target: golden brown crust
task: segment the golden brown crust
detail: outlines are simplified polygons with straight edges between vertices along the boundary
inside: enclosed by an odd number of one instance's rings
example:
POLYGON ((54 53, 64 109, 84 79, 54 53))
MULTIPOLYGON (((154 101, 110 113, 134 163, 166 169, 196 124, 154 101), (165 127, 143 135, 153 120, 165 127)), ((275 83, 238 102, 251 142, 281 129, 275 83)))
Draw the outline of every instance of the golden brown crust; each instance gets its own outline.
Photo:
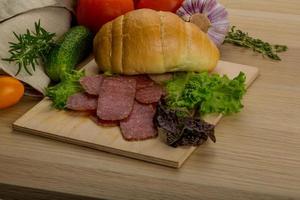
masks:
POLYGON ((214 69, 220 56, 217 48, 204 32, 200 31, 195 25, 182 20, 175 14, 168 12, 156 11, 148 9, 140 9, 128 13, 104 25, 97 34, 94 40, 94 52, 96 61, 102 71, 108 71, 114 73, 120 73, 129 75, 138 74, 159 74, 167 72, 180 71, 194 71, 198 72, 205 71, 210 71, 214 69))
POLYGON ((125 15, 124 27, 123 29, 124 33, 123 38, 124 45, 123 50, 123 74, 138 74, 147 72, 152 73, 158 72, 163 73, 163 59, 161 43, 160 32, 160 20, 158 15, 156 13, 158 12, 148 9, 143 12, 130 12, 125 15))
POLYGON ((98 65, 102 71, 112 71, 111 61, 112 53, 111 44, 112 46, 112 36, 111 32, 112 28, 112 23, 110 22, 106 24, 105 24, 97 34, 95 38, 94 37, 94 42, 93 46, 96 47, 100 47, 101 45, 101 48, 94 48, 94 53, 95 59, 98 65))
POLYGON ((112 53, 111 61, 112 71, 115 72, 122 73, 122 69, 123 45, 123 20, 124 16, 122 15, 114 20, 112 23, 112 45, 111 43, 112 53))

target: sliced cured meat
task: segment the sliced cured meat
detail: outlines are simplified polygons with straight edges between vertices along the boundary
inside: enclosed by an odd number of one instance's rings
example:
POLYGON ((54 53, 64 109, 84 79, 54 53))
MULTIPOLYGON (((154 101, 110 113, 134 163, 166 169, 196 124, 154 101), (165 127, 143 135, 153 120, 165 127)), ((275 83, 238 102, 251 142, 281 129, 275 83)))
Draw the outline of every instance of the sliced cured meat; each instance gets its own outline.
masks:
POLYGON ((136 90, 136 82, 134 79, 130 79, 125 77, 105 77, 101 85, 99 92, 98 106, 97 111, 97 115, 100 119, 105 120, 121 120, 127 118, 131 112, 134 102, 136 90))
POLYGON ((156 84, 154 85, 137 90, 136 95, 136 100, 140 102, 140 103, 149 104, 158 102, 163 94, 164 94, 163 88, 159 85, 156 84))
POLYGON ((68 98, 66 106, 69 109, 79 111, 83 111, 96 110, 97 108, 97 98, 89 95, 85 93, 76 93, 68 98))
POLYGON ((148 75, 137 75, 132 77, 136 80, 136 89, 138 90, 142 88, 149 87, 147 86, 152 86, 154 83, 149 77, 148 75))
POLYGON ((91 115, 90 114, 90 118, 98 125, 106 127, 114 127, 119 126, 119 121, 111 121, 103 120, 99 119, 97 115, 95 114, 91 115))
POLYGON ((119 126, 119 121, 114 121, 102 120, 98 118, 98 125, 106 127, 114 127, 119 126))
POLYGON ((157 131, 154 126, 153 119, 153 118, 155 114, 155 110, 151 104, 149 105, 141 104, 135 101, 132 112, 128 118, 124 120, 120 121, 120 126, 122 134, 124 139, 131 141, 138 140, 144 140, 150 138, 156 137, 157 135, 157 131))
POLYGON ((81 85, 87 93, 93 95, 97 95, 99 94, 99 90, 102 82, 104 78, 103 75, 95 75, 93 76, 87 76, 80 79, 80 83, 81 85))

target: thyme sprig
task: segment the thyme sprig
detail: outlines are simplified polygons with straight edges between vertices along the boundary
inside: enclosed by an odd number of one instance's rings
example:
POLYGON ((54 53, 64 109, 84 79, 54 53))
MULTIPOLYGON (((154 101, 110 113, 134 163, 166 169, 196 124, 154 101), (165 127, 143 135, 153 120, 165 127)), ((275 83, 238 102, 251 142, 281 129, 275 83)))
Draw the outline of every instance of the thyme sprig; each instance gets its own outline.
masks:
POLYGON ((55 33, 51 33, 42 28, 39 20, 38 22, 35 22, 35 31, 26 30, 26 33, 22 34, 18 34, 14 32, 13 33, 18 42, 9 42, 10 46, 10 51, 9 49, 10 57, 8 58, 3 58, 3 60, 10 62, 14 62, 18 65, 18 69, 16 77, 20 72, 23 67, 28 74, 32 75, 32 74, 27 66, 31 65, 33 71, 35 71, 35 67, 38 63, 40 58, 44 58, 44 55, 48 53, 53 46, 55 45, 54 41, 55 33))
POLYGON ((251 48, 254 52, 258 52, 262 54, 264 56, 266 56, 274 60, 281 60, 277 53, 287 51, 288 47, 284 45, 271 45, 270 43, 262 41, 261 39, 257 39, 250 36, 249 35, 249 34, 238 29, 234 26, 233 25, 225 38, 224 43, 231 43, 235 45, 247 48, 251 48))

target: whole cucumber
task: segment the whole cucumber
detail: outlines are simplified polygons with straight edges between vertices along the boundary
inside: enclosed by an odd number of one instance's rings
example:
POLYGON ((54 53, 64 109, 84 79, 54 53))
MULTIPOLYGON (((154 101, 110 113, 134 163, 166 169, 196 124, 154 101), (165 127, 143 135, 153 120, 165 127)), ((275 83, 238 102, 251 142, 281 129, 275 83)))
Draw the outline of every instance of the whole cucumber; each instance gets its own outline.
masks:
POLYGON ((82 26, 75 26, 67 32, 60 38, 58 40, 56 44, 50 52, 44 57, 45 70, 48 75, 52 81, 58 82, 59 81, 64 80, 65 74, 70 73, 74 69, 76 64, 77 64, 86 56, 87 56, 92 48, 92 44, 93 38, 92 33, 86 27, 82 26))

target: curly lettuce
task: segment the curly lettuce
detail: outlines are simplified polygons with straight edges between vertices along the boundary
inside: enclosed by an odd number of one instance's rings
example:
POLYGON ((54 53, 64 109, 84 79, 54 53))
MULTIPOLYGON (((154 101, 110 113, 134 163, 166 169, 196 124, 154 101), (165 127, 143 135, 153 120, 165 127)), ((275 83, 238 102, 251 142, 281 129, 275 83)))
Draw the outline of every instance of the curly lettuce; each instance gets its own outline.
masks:
POLYGON ((227 115, 239 112, 243 107, 241 100, 246 91, 245 83, 246 77, 242 71, 238 76, 231 80, 226 75, 222 76, 215 74, 210 75, 208 72, 204 72, 202 73, 180 73, 175 75, 174 78, 166 83, 166 87, 167 93, 166 99, 167 105, 171 108, 176 109, 187 110, 198 110, 201 115, 212 113, 221 113, 227 115))
POLYGON ((60 110, 65 108, 68 97, 83 90, 79 82, 80 78, 81 78, 85 75, 84 71, 75 71, 75 70, 71 72, 73 73, 68 73, 65 75, 65 79, 61 82, 53 86, 48 87, 46 90, 46 96, 50 98, 51 99, 53 103, 52 104, 56 109, 60 109, 60 110))

